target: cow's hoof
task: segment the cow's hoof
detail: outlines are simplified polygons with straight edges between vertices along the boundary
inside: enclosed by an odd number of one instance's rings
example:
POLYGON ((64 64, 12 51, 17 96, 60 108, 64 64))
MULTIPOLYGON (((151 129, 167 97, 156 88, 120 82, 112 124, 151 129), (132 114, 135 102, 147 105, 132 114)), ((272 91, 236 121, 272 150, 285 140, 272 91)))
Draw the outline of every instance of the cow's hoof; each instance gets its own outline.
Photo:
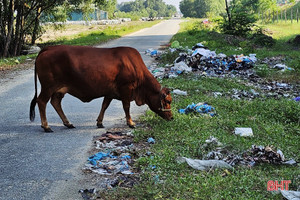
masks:
POLYGON ((70 129, 74 128, 76 127, 72 124, 65 124, 63 125, 70 129))
POLYGON ((133 125, 128 125, 129 127, 134 129, 135 128, 135 124, 133 125))
POLYGON ((97 122, 97 127, 100 128, 105 128, 102 123, 100 123, 98 124, 97 122))
POLYGON ((41 126, 44 130, 44 131, 48 133, 53 132, 53 130, 49 127, 45 127, 41 126))
POLYGON ((131 128, 135 128, 135 124, 136 125, 133 121, 129 120, 131 121, 127 121, 127 125, 131 128))

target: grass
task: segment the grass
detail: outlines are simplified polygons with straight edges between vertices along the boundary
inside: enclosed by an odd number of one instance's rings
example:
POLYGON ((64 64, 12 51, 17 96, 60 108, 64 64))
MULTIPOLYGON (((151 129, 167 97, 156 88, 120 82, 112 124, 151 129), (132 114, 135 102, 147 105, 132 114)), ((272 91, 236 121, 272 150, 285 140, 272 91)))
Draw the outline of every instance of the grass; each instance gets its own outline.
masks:
MULTIPOLYGON (((180 89, 188 92, 188 96, 179 96, 173 95, 172 111, 175 119, 170 122, 163 120, 150 111, 140 119, 146 127, 137 129, 134 133, 136 142, 145 141, 150 137, 155 138, 156 142, 151 148, 151 156, 143 156, 138 159, 135 165, 141 172, 141 183, 128 190, 118 188, 113 191, 107 191, 102 194, 102 199, 278 199, 282 199, 282 195, 267 191, 267 181, 272 180, 291 180, 289 190, 297 190, 300 184, 300 167, 268 164, 260 164, 251 168, 239 166, 228 172, 222 169, 203 171, 194 170, 185 163, 181 164, 176 161, 181 156, 198 159, 202 159, 211 149, 204 148, 205 140, 212 136, 216 137, 228 151, 239 155, 250 149, 252 145, 272 145, 283 152, 286 158, 292 158, 299 162, 300 156, 299 136, 300 132, 300 107, 298 102, 287 99, 259 98, 251 101, 245 100, 233 100, 224 96, 216 98, 212 95, 213 91, 225 93, 233 89, 246 90, 255 89, 244 80, 224 78, 226 79, 202 77, 195 75, 187 75, 172 79, 165 79, 161 80, 162 85, 175 89, 180 89), (216 108, 217 117, 207 117, 196 115, 179 114, 177 110, 192 103, 207 102, 216 108), (248 138, 240 137, 233 134, 234 127, 252 127, 255 137, 248 138), (148 167, 155 165, 155 169, 148 167)), ((199 23, 191 21, 183 24, 180 32, 173 37, 172 41, 178 40, 183 47, 187 46, 191 48, 195 43, 202 42, 210 48, 228 55, 232 53, 239 54, 244 50, 234 50, 241 46, 234 44, 229 44, 224 35, 213 32, 212 27, 200 27, 199 23)), ((285 49, 293 48, 284 42, 293 37, 293 33, 279 32, 275 31, 278 27, 267 26, 273 31, 279 45, 271 48, 251 49, 261 58, 280 55, 289 59, 288 63, 296 62, 300 55, 299 51, 285 52, 285 49), (282 37, 286 38, 280 41, 282 37)), ((300 68, 298 64, 292 73, 275 72, 265 66, 261 74, 267 79, 289 80, 294 79, 299 85, 299 76, 295 77, 294 73, 299 75, 300 68)), ((161 62, 172 63, 176 55, 167 54, 161 62)))
POLYGON ((34 58, 38 55, 36 54, 33 54, 29 55, 25 55, 17 57, 8 58, 0 59, 0 72, 4 70, 14 70, 19 68, 15 66, 19 65, 18 64, 26 62, 26 60, 31 59, 29 60, 36 59, 34 58))

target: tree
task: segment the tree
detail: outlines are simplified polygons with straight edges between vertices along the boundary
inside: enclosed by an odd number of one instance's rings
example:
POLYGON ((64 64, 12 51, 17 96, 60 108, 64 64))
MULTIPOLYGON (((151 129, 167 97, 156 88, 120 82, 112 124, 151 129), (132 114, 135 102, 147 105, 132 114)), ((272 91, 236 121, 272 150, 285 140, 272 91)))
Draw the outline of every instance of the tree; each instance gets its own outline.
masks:
POLYGON ((40 29, 39 21, 42 13, 46 11, 54 8, 54 7, 63 3, 63 1, 57 0, 32 1, 26 0, 1 0, 0 5, 0 57, 4 57, 20 55, 23 46, 25 42, 26 37, 30 36, 29 37, 33 39, 30 43, 34 43, 40 29))
POLYGON ((230 1, 230 3, 226 0, 225 0, 227 16, 223 16, 224 20, 219 26, 224 33, 242 36, 246 36, 246 35, 252 28, 255 24, 253 24, 257 21, 257 17, 254 11, 257 7, 259 0, 234 0, 230 1))
POLYGON ((136 13, 138 12, 142 14, 145 14, 144 10, 145 11, 147 12, 147 16, 152 18, 155 17, 167 17, 171 16, 177 12, 176 7, 172 5, 167 5, 162 1, 164 0, 136 0, 134 1, 122 3, 118 6, 120 11, 130 13, 128 12, 136 13))
POLYGON ((25 45, 30 43, 34 44, 36 40, 40 35, 42 31, 40 23, 43 15, 43 19, 49 19, 53 21, 60 19, 67 20, 67 13, 69 10, 71 5, 75 8, 81 5, 84 13, 90 13, 92 8, 91 7, 92 4, 102 5, 106 5, 110 8, 116 5, 116 0, 0 0, 0 57, 4 57, 17 56, 21 54, 22 49, 25 45))
POLYGON ((180 2, 180 9, 184 16, 187 17, 195 17, 200 18, 216 16, 220 15, 223 11, 224 12, 225 5, 223 0, 184 0, 180 2))
POLYGON ((179 6, 180 8, 180 10, 184 16, 185 17, 196 17, 196 12, 194 8, 194 2, 196 1, 192 0, 184 0, 182 1, 181 1, 179 6))
POLYGON ((114 13, 116 9, 117 1, 118 0, 98 0, 98 1, 96 0, 95 2, 97 7, 101 10, 104 10, 108 12, 108 16, 110 19, 114 17, 114 13))

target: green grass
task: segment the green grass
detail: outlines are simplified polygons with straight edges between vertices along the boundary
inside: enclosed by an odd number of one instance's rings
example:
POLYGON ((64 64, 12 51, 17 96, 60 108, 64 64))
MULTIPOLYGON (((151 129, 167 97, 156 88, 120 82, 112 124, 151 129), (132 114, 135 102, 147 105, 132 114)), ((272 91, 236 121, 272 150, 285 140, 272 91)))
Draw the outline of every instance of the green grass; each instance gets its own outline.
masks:
POLYGON ((36 54, 33 54, 29 55, 25 55, 17 57, 8 58, 0 59, 0 71, 3 70, 12 69, 16 69, 16 65, 21 64, 19 63, 23 63, 28 59, 36 59, 34 58, 38 55, 36 54))
MULTIPOLYGON (((239 155, 250 149, 252 145, 272 145, 283 152, 287 159, 291 158, 300 161, 300 148, 299 144, 300 128, 300 103, 287 99, 259 98, 251 101, 245 100, 233 100, 225 96, 215 98, 211 93, 216 92, 228 93, 233 89, 243 90, 258 89, 248 85, 247 81, 235 79, 207 78, 194 75, 185 75, 174 79, 165 79, 161 81, 162 85, 167 86, 172 89, 180 89, 188 92, 188 96, 173 96, 172 110, 174 115, 174 121, 164 121, 152 112, 148 111, 145 116, 141 117, 141 122, 145 124, 145 128, 136 129, 134 133, 136 142, 144 142, 150 137, 155 138, 156 143, 150 147, 151 156, 142 156, 135 162, 135 167, 141 171, 141 183, 131 189, 125 190, 118 188, 113 191, 106 191, 100 196, 105 199, 260 199, 282 199, 281 194, 277 194, 267 191, 267 181, 272 180, 291 180, 289 190, 297 190, 300 184, 300 167, 266 164, 260 164, 251 168, 239 166, 228 172, 222 169, 203 171, 194 170, 185 163, 180 164, 175 160, 181 156, 198 159, 202 159, 211 149, 204 148, 205 140, 212 136, 216 137, 228 151, 239 155), (215 107, 218 116, 212 117, 207 117, 199 115, 187 115, 178 113, 178 109, 183 108, 192 103, 206 102, 215 107), (254 137, 247 138, 234 135, 233 131, 235 127, 251 127, 254 133, 254 137), (152 170, 151 165, 157 167, 152 170)), ((190 48, 198 42, 203 42, 212 50, 230 55, 244 53, 243 50, 234 50, 241 46, 237 44, 229 44, 226 40, 226 36, 212 31, 213 27, 200 27, 199 23, 194 21, 183 24, 180 32, 173 37, 172 41, 178 40, 183 47, 187 46, 190 48)), ((293 33, 279 32, 275 31, 278 27, 267 26, 274 31, 274 35, 279 41, 283 37, 281 45, 270 48, 252 49, 261 58, 282 55, 288 58, 289 63, 298 62, 296 57, 300 57, 299 52, 293 50, 285 52, 286 48, 293 48, 283 42, 293 37, 293 33)), ((299 84, 299 77, 294 76, 300 72, 299 64, 292 73, 284 73, 273 71, 265 66, 260 66, 260 75, 265 78, 270 79, 288 80, 293 79, 299 84)), ((161 61, 165 63, 172 63, 176 55, 167 54, 161 61)))

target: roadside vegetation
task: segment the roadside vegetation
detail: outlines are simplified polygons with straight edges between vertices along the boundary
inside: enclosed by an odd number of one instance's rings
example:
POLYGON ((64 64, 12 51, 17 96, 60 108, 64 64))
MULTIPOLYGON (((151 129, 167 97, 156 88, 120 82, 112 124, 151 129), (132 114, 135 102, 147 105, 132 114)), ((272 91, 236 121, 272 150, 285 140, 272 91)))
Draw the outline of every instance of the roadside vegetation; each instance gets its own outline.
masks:
MULTIPOLYGON (((141 174, 141 182, 130 189, 117 188, 113 191, 107 191, 101 194, 101 198, 106 199, 278 199, 282 199, 282 194, 267 191, 267 183, 270 179, 274 181, 291 180, 288 190, 299 190, 300 180, 300 170, 298 166, 292 166, 269 164, 258 164, 253 167, 237 166, 232 170, 219 169, 206 171, 197 171, 186 164, 177 162, 177 157, 186 157, 196 159, 203 159, 207 153, 213 150, 205 148, 205 141, 212 136, 216 138, 222 143, 224 150, 240 155, 250 149, 252 145, 272 146, 282 151, 286 159, 292 158, 299 162, 300 156, 299 138, 300 132, 300 106, 298 102, 288 98, 257 98, 253 100, 233 99, 227 96, 214 97, 213 92, 227 93, 235 89, 248 91, 252 89, 259 90, 243 79, 235 78, 202 77, 193 73, 175 78, 161 80, 162 85, 167 86, 172 89, 187 90, 188 96, 173 95, 172 111, 175 119, 169 122, 162 120, 150 111, 140 119, 144 126, 135 130, 134 133, 136 142, 144 142, 151 136, 157 142, 151 146, 150 150, 137 160, 135 167, 141 174), (218 116, 212 117, 207 117, 195 114, 179 114, 178 109, 185 108, 190 103, 206 102, 215 107, 218 116), (241 137, 233 134, 234 127, 251 127, 254 133, 254 137, 241 137)), ((295 69, 293 71, 282 72, 263 65, 255 68, 258 74, 267 81, 276 81, 293 84, 299 91, 300 57, 299 48, 287 42, 299 34, 300 24, 286 24, 284 29, 279 27, 283 24, 265 25, 274 39, 276 43, 269 47, 257 45, 255 39, 243 38, 222 34, 216 30, 214 24, 203 25, 200 20, 191 20, 182 24, 180 32, 173 37, 172 41, 178 40, 181 46, 190 48, 200 42, 212 50, 229 55, 256 53, 259 59, 281 56, 285 57, 285 64, 295 69)), ((160 59, 160 66, 173 63, 178 54, 169 52, 160 59)))

